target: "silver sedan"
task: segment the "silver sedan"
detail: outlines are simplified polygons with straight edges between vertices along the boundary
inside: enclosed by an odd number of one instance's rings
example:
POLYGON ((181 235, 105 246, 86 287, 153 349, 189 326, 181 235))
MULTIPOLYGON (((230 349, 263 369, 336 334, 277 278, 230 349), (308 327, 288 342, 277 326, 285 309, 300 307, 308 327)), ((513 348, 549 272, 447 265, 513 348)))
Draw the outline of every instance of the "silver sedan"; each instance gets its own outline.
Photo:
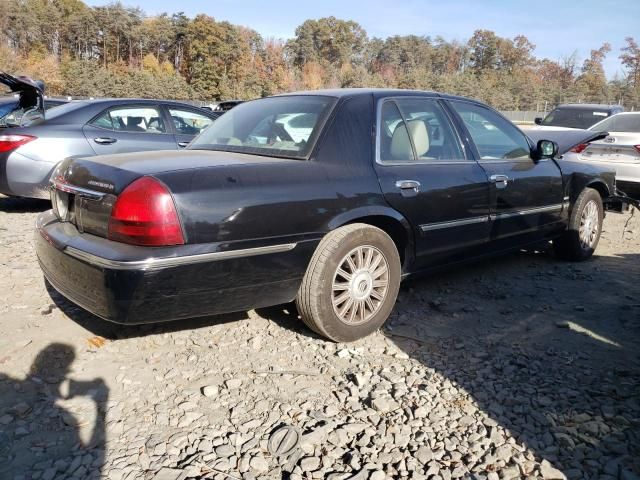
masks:
POLYGON ((601 140, 585 144, 580 144, 564 155, 565 159, 573 159, 613 167, 616 172, 616 180, 619 190, 633 197, 640 198, 640 112, 619 113, 601 121, 588 129, 592 131, 601 131, 608 132, 608 136, 601 140))
POLYGON ((181 103, 159 100, 133 99, 105 99, 99 100, 74 101, 45 113, 44 118, 36 118, 26 126, 0 125, 0 193, 12 196, 48 198, 49 194, 48 186, 51 173, 58 163, 68 157, 97 155, 156 150, 175 150, 185 147, 201 130, 207 126, 220 114, 181 103))

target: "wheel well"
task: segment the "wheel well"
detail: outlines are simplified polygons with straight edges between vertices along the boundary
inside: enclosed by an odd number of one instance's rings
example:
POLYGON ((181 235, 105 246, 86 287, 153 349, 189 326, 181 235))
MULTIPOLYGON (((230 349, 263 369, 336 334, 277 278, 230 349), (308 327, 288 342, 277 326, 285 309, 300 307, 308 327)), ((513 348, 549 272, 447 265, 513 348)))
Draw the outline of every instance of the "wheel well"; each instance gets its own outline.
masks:
POLYGON ((404 227, 398 220, 385 216, 368 216, 351 220, 346 224, 361 223, 368 224, 379 228, 389 235, 394 242, 398 251, 400 257, 401 265, 404 265, 408 255, 407 249, 409 245, 409 241, 406 229, 404 227))
POLYGON ((600 195, 602 199, 603 200, 610 196, 610 193, 607 186, 604 183, 600 182, 595 182, 588 185, 587 184, 587 188, 591 188, 597 191, 600 195))

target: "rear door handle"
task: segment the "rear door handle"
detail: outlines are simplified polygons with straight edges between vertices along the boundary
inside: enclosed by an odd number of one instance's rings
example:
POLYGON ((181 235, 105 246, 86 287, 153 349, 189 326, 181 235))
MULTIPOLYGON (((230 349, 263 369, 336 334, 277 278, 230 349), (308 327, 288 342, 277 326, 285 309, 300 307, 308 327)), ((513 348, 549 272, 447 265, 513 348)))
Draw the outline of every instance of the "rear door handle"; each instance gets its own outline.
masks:
POLYGON ((395 186, 401 190, 412 190, 417 193, 419 190, 420 186, 420 182, 413 180, 400 180, 396 181, 395 186))
POLYGON ((94 142, 101 145, 108 145, 113 144, 117 142, 117 139, 108 137, 96 137, 95 139, 94 137, 94 142))
POLYGON ((500 174, 496 174, 498 175, 491 175, 490 180, 491 182, 496 184, 496 188, 502 189, 507 187, 509 180, 510 180, 508 176, 506 175, 500 174))
POLYGON ((184 148, 188 146, 190 142, 188 141, 181 141, 183 142, 178 142, 178 146, 182 148, 184 148))

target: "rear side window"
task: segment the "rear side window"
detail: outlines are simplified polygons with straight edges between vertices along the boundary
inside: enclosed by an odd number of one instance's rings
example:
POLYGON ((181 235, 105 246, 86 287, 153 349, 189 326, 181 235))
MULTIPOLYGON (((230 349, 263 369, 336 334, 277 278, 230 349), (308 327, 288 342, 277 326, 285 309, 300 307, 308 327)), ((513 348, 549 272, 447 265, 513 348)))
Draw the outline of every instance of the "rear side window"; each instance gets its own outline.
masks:
POLYGON ((166 128, 158 109, 154 107, 124 107, 122 108, 114 108, 106 110, 93 119, 90 123, 90 125, 101 128, 117 131, 145 133, 166 133, 166 128))
POLYGON ((447 116, 436 100, 420 98, 412 98, 408 97, 384 101, 382 106, 379 133, 379 159, 384 162, 389 161, 413 162, 459 160, 465 160, 459 141, 447 116))
POLYGON ((455 101, 450 101, 452 106, 462 118, 478 150, 482 160, 511 159, 530 159, 530 146, 525 136, 513 125, 508 121, 489 109, 475 104, 455 101))
POLYGON ((636 114, 620 114, 614 115, 588 129, 590 130, 595 131, 624 132, 640 133, 640 113, 636 114))
POLYGON ((609 116, 609 111, 590 110, 582 108, 556 108, 545 117, 542 123, 543 126, 553 126, 573 128, 583 129, 587 129, 591 126, 609 116))
POLYGON ((197 135, 205 128, 210 125, 213 121, 212 119, 204 115, 189 110, 183 109, 169 108, 170 115, 173 121, 177 133, 187 135, 197 135))

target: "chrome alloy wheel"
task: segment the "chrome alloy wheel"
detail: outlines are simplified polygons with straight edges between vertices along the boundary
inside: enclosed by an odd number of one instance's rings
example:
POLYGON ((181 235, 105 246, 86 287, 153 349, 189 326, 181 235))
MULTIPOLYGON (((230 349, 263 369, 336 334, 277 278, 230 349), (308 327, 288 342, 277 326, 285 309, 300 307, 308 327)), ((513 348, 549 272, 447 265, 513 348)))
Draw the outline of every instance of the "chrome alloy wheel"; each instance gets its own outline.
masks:
POLYGON ((368 245, 363 245, 353 249, 341 260, 333 278, 332 287, 332 302, 334 311, 337 317, 343 322, 350 325, 355 325, 364 323, 371 319, 380 309, 386 297, 389 284, 389 265, 384 255, 378 248, 368 245))
POLYGON ((580 220, 579 235, 580 244, 582 248, 589 248, 593 247, 599 232, 599 212, 597 204, 594 200, 590 200, 585 206, 582 212, 580 220))

